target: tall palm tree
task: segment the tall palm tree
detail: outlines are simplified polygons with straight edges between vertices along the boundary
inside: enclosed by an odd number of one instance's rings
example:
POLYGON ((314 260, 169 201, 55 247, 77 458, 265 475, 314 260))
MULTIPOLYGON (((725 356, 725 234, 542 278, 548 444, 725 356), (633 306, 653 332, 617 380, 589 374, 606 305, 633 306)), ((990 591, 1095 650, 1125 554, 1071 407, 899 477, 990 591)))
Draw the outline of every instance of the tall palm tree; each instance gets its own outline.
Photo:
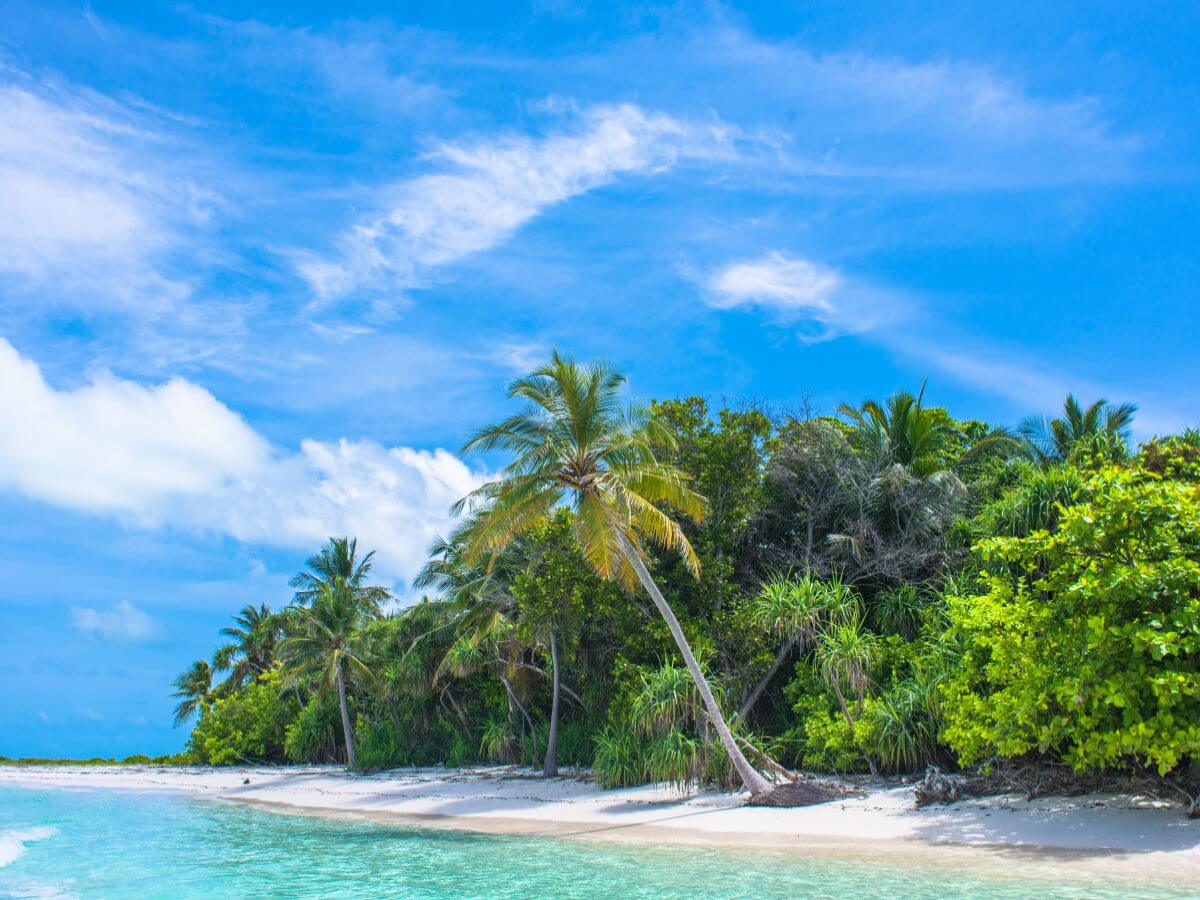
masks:
POLYGON ((246 605, 233 619, 235 624, 221 630, 221 635, 231 639, 230 643, 219 648, 213 655, 213 671, 229 671, 230 675, 225 682, 231 688, 239 687, 274 665, 276 646, 281 630, 280 618, 264 603, 258 606, 246 605))
POLYGON ((1126 403, 1114 406, 1101 397, 1085 409, 1071 393, 1064 400, 1062 418, 1031 417, 1024 420, 1018 430, 1028 443, 1038 458, 1045 462, 1054 462, 1066 459, 1074 448, 1089 440, 1106 440, 1110 447, 1122 454, 1127 453, 1131 437, 1130 427, 1137 410, 1136 404, 1126 403))
POLYGON ((173 725, 178 726, 203 710, 212 701, 212 683, 213 671, 207 660, 196 660, 190 668, 176 678, 173 683, 176 689, 172 696, 181 698, 175 709, 173 725))
POLYGON ((368 585, 367 578, 373 566, 374 551, 369 552, 361 559, 357 558, 357 539, 341 537, 330 538, 325 546, 306 561, 307 569, 290 578, 289 585, 295 589, 294 602, 300 605, 309 605, 314 602, 321 589, 321 585, 332 586, 334 579, 338 579, 362 601, 373 604, 378 610, 391 596, 385 587, 368 585))
POLYGON ((746 759, 738 747, 676 617, 647 570, 643 538, 680 555, 693 575, 699 574, 699 559, 682 529, 661 507, 672 508, 698 522, 705 514, 705 500, 690 488, 686 475, 656 458, 655 448, 674 446, 672 433, 645 408, 625 405, 619 395, 626 378, 603 364, 581 365, 554 352, 549 363, 511 384, 508 396, 526 403, 518 413, 500 423, 483 428, 467 442, 464 451, 508 450, 516 455, 496 480, 485 484, 457 504, 456 511, 468 508, 475 511, 462 533, 468 563, 490 559, 562 503, 574 509, 573 528, 586 561, 603 577, 618 579, 630 588, 640 584, 665 620, 702 697, 707 712, 741 780, 752 794, 767 793, 772 786, 746 759))
POLYGON ((374 679, 364 657, 368 644, 368 624, 379 617, 378 607, 349 586, 339 575, 333 575, 328 582, 321 582, 310 605, 299 608, 294 625, 295 630, 284 641, 281 648, 287 671, 287 683, 296 684, 299 680, 316 677, 321 694, 336 687, 340 709, 348 768, 356 768, 355 745, 347 698, 347 668, 369 681, 374 679))
MULTIPOLYGON (((904 390, 894 393, 882 404, 875 400, 867 400, 858 407, 841 404, 837 410, 854 429, 854 441, 858 449, 880 465, 901 465, 920 478, 953 468, 947 453, 965 439, 965 435, 948 420, 941 410, 923 406, 924 382, 916 396, 904 390)), ((1006 429, 995 428, 985 436, 972 442, 961 462, 993 452, 1011 452, 1021 445, 1006 429)))

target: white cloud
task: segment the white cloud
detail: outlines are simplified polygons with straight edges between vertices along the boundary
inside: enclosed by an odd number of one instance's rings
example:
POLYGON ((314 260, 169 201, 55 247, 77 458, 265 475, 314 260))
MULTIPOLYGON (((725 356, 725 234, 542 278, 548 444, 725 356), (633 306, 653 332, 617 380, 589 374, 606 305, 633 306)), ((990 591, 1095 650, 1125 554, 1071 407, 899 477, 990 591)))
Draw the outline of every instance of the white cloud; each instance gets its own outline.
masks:
POLYGON ((36 79, 0 69, 0 110, 0 254, 0 271, 36 285, 48 283, 86 290, 91 304, 106 300, 158 310, 186 295, 187 286, 158 273, 156 264, 187 229, 205 225, 218 199, 171 169, 167 138, 146 124, 147 116, 101 95, 47 79, 36 79))
POLYGON ((845 334, 866 331, 905 315, 908 303, 898 293, 878 290, 860 280, 850 279, 839 272, 822 264, 775 251, 753 259, 731 263, 709 274, 703 281, 705 303, 717 309, 756 307, 770 310, 785 322, 802 323, 801 337, 808 341, 825 340, 845 334))
POLYGON ((843 279, 837 272, 819 264, 773 252, 757 260, 732 264, 714 275, 710 284, 714 292, 709 304, 721 309, 744 305, 761 305, 781 310, 826 313, 833 309, 832 295, 843 285, 843 279))
POLYGON ((46 383, 36 363, 22 358, 8 342, 0 338, 0 382, 6 402, 5 414, 0 420, 0 485, 47 501, 89 511, 154 514, 164 498, 190 495, 207 496, 231 480, 249 477, 269 461, 271 448, 242 420, 203 389, 180 379, 149 387, 104 375, 76 390, 58 391, 46 383))
POLYGON ((395 184, 380 193, 388 199, 382 212, 359 221, 339 238, 334 256, 298 256, 297 268, 320 299, 335 299, 365 286, 417 286, 431 269, 494 247, 548 207, 630 175, 644 175, 672 167, 681 154, 717 153, 728 139, 727 131, 717 126, 697 129, 668 116, 645 111, 634 104, 596 107, 581 114, 582 126, 577 131, 538 139, 516 136, 442 146, 430 155, 441 170, 395 184))
POLYGON ((71 627, 90 636, 107 640, 122 641, 142 641, 157 637, 161 632, 161 628, 157 622, 146 613, 123 599, 108 610, 101 610, 85 607, 73 606, 70 611, 70 619, 71 627))
POLYGON ((417 450, 405 447, 386 447, 370 440, 326 442, 305 440, 298 453, 278 456, 251 478, 230 483, 211 497, 192 497, 172 506, 179 519, 251 543, 313 548, 332 535, 358 536, 361 545, 377 550, 381 570, 391 577, 410 578, 425 560, 427 547, 434 537, 450 529, 449 507, 481 481, 459 458, 444 450, 417 450))
POLYGON ((450 527, 449 506, 479 483, 481 477, 450 452, 384 446, 369 440, 328 442, 305 440, 297 453, 274 447, 204 389, 181 379, 149 386, 104 375, 75 390, 58 390, 47 384, 36 364, 21 357, 12 346, 0 338, 0 385, 9 407, 0 422, 0 487, 66 508, 113 515, 138 528, 167 526, 219 533, 249 543, 310 549, 334 535, 353 535, 377 551, 382 575, 409 579, 423 561, 430 540, 450 527))

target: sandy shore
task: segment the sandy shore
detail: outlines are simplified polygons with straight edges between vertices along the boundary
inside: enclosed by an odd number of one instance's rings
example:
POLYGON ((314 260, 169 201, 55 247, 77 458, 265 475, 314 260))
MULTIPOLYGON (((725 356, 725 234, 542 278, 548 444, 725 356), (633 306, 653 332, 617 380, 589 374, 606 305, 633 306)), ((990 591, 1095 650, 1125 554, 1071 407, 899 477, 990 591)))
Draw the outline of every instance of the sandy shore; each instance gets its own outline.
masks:
POLYGON ((965 801, 951 807, 915 809, 909 788, 880 788, 863 797, 806 808, 783 810, 743 807, 739 796, 711 792, 683 796, 667 786, 604 790, 574 777, 548 780, 511 769, 403 770, 369 776, 349 776, 335 768, 309 767, 216 769, 164 767, 53 767, 0 767, 0 786, 183 792, 196 796, 268 806, 275 811, 365 817, 483 831, 658 844, 675 843, 897 862, 909 866, 955 866, 967 870, 1050 879, 1112 877, 1200 885, 1200 820, 1187 820, 1178 809, 1145 798, 1097 795, 1028 801, 1015 797, 965 801))

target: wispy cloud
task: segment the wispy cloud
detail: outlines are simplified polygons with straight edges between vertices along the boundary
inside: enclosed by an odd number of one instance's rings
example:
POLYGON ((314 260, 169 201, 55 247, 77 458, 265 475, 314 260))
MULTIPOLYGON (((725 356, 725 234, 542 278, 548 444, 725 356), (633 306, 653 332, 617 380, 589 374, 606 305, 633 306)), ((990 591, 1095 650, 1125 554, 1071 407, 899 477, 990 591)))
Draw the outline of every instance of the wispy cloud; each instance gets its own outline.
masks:
POLYGON ((702 281, 703 298, 716 309, 759 308, 770 311, 782 322, 796 324, 802 339, 808 342, 827 340, 844 334, 863 332, 904 317, 909 305, 899 292, 878 290, 861 279, 851 278, 823 264, 773 250, 760 257, 730 263, 710 273, 702 281))
MULTIPOLYGON (((132 526, 150 528, 165 526, 214 532, 256 544, 308 548, 332 535, 353 534, 378 550, 383 572, 395 578, 410 578, 423 561, 431 538, 448 530, 450 505, 477 485, 482 477, 449 452, 384 446, 371 440, 303 441, 295 453, 275 447, 204 389, 180 379, 152 386, 104 375, 74 390, 57 390, 46 382, 38 366, 0 338, 0 383, 5 384, 8 413, 0 422, 0 487, 69 509, 113 515, 132 526)), ((107 622, 85 613, 84 622, 107 622)))
POLYGON ((86 607, 73 606, 70 611, 70 623, 72 628, 92 637, 114 641, 142 641, 155 638, 162 633, 161 626, 151 616, 123 599, 107 610, 102 610, 86 607))
POLYGON ((0 66, 0 209, 0 273, 18 277, 26 284, 69 292, 86 289, 90 303, 136 305, 147 313, 185 296, 189 288, 183 280, 161 270, 158 264, 164 254, 176 246, 185 232, 206 227, 222 198, 170 167, 169 138, 132 107, 51 77, 37 77, 0 66))
MULTIPOLYGON (((765 40, 736 27, 702 29, 687 37, 686 67, 720 71, 731 94, 744 91, 748 79, 753 79, 755 94, 748 111, 786 110, 792 126, 779 128, 781 156, 774 163, 805 177, 866 178, 928 188, 1010 187, 1107 181, 1131 177, 1146 142, 1144 136, 1119 129, 1106 117, 1103 104, 1096 97, 1038 95, 1018 78, 971 60, 947 58, 914 61, 884 54, 820 53, 794 42, 765 40)), ((715 78, 711 101, 719 107, 723 91, 715 78)))
MULTIPOLYGON (((1104 397, 1121 401, 1134 394, 1146 398, 1146 391, 1126 392, 1080 373, 1058 369, 1042 360, 1022 356, 979 337, 950 332, 927 307, 894 288, 866 284, 855 277, 822 264, 777 252, 719 267, 701 281, 706 303, 719 310, 750 308, 765 310, 782 323, 798 325, 798 338, 809 343, 853 332, 930 373, 938 373, 989 396, 999 397, 1026 414, 1057 411, 1067 391, 1089 399, 1104 397)), ((1171 402, 1150 396, 1135 421, 1135 433, 1142 437, 1170 433, 1191 423, 1171 402)))
POLYGON ((729 138, 719 126, 694 127, 667 115, 647 111, 633 104, 595 107, 580 114, 577 129, 540 138, 511 134, 474 141, 442 144, 428 156, 435 171, 382 188, 383 210, 358 222, 337 239, 337 251, 331 256, 308 253, 298 255, 297 269, 321 300, 332 300, 360 290, 418 287, 433 269, 496 246, 547 208, 630 175, 646 175, 672 167, 681 154, 713 154, 729 138))

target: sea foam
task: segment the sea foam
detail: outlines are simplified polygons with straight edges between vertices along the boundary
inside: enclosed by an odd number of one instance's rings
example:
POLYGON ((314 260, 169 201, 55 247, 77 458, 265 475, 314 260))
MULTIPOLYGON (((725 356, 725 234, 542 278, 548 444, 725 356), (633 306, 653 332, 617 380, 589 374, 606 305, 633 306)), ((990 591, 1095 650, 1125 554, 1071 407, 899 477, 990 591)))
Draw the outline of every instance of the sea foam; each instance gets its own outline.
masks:
POLYGON ((57 830, 49 826, 44 826, 0 832, 0 868, 7 866, 16 860, 24 853, 26 844, 51 838, 57 834, 57 830))

